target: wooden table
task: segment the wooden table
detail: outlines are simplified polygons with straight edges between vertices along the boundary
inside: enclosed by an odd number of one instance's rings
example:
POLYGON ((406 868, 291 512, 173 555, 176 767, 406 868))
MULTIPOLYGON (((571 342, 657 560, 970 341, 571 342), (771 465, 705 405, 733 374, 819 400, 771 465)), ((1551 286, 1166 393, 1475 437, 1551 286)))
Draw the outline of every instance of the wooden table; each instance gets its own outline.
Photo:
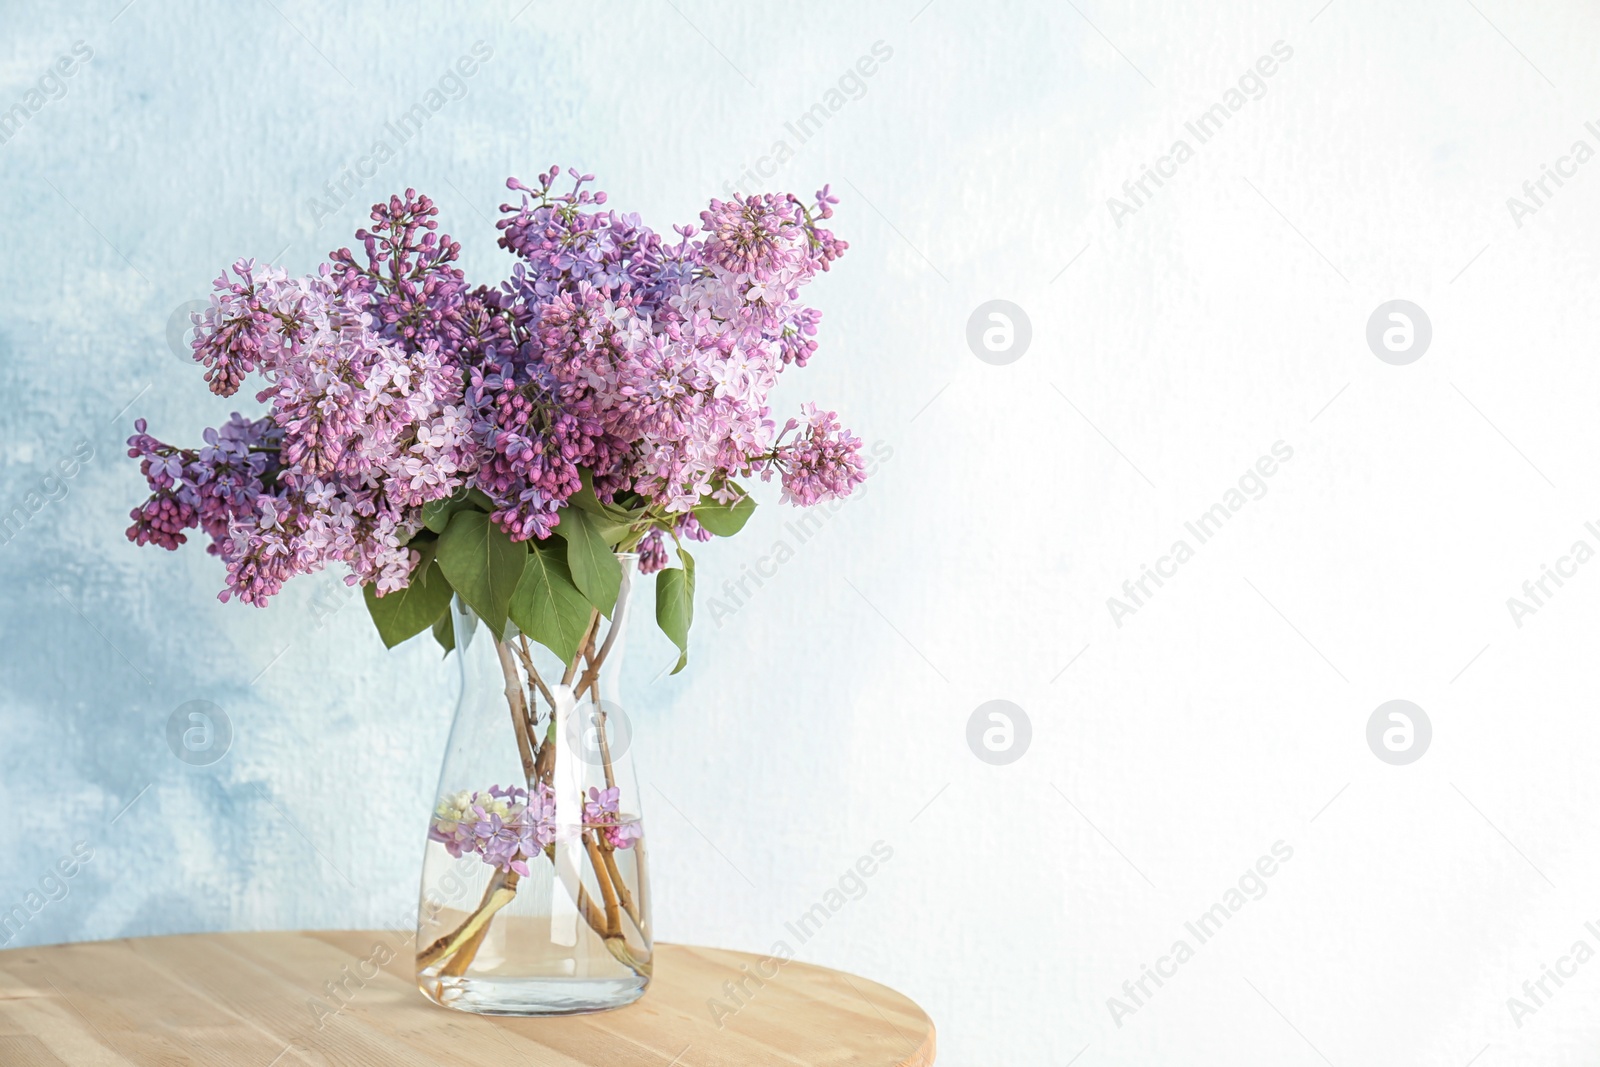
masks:
POLYGON ((434 1007, 415 989, 409 938, 390 931, 190 935, 18 949, 0 952, 0 1063, 7 1067, 97 1067, 101 1065, 170 1065, 280 1067, 292 1065, 622 1067, 746 1067, 776 1063, 804 1067, 925 1067, 935 1061, 934 1026, 911 1000, 876 983, 829 969, 722 950, 672 945, 656 945, 655 980, 642 1000, 618 1011, 566 1018, 524 1019, 479 1016, 434 1007), (749 994, 731 999, 724 982, 744 982, 749 994), (759 986, 745 975, 771 975, 759 986))

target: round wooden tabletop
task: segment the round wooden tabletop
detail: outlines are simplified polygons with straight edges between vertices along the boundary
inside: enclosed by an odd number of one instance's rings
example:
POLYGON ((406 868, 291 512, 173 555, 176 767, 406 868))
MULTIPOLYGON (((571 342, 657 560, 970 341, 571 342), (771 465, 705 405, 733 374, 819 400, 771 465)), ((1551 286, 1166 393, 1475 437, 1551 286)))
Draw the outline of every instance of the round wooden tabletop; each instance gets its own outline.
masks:
POLYGON ((190 935, 26 948, 0 952, 0 1063, 10 1067, 97 1067, 101 1065, 383 1065, 536 1064, 547 1067, 740 1067, 758 1064, 842 1067, 924 1067, 934 1062, 934 1026, 913 1001, 876 983, 821 967, 721 950, 673 945, 656 945, 655 978, 643 999, 627 1008, 592 1015, 539 1019, 477 1016, 433 1006, 417 991, 413 979, 409 938, 386 931, 190 935))

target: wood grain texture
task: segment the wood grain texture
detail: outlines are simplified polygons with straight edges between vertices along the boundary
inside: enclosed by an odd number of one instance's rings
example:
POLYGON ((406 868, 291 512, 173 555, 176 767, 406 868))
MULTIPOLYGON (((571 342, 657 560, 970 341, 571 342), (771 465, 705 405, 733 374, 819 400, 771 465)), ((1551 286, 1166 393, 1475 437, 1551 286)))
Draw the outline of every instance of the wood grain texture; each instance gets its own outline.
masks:
POLYGON ((361 1067, 528 1064, 552 1067, 747 1067, 757 1063, 798 1067, 927 1067, 935 1062, 934 1026, 914 1002, 874 982, 812 965, 708 948, 657 945, 655 979, 642 1001, 614 1012, 555 1019, 514 1019, 478 1016, 434 1007, 414 988, 410 932, 360 931, 190 935, 0 951, 0 1062, 9 1067, 72 1067, 357 1065, 361 1067), (730 997, 728 981, 748 990, 730 997), (716 1019, 713 1002, 729 1012, 716 1019))

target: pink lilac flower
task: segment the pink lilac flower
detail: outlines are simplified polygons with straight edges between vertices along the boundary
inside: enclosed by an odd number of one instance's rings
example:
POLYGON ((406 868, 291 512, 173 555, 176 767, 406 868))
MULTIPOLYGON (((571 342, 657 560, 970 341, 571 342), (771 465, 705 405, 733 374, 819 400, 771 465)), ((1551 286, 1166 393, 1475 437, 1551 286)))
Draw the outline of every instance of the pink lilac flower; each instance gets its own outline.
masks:
POLYGON ((712 199, 709 209, 700 215, 704 230, 709 236, 702 245, 707 259, 730 272, 750 274, 754 279, 765 280, 776 272, 795 265, 803 229, 798 204, 792 197, 763 194, 747 198, 739 194, 729 203, 712 199))
POLYGON ((625 819, 618 811, 619 789, 613 786, 603 790, 592 786, 588 791, 589 798, 584 805, 584 823, 586 827, 598 830, 605 841, 614 849, 626 849, 642 835, 637 819, 625 819))
POLYGON ((453 349, 464 337, 467 288, 462 271, 452 265, 459 257, 460 246, 447 235, 437 235, 436 207, 429 197, 407 188, 404 197, 392 196, 388 203, 373 206, 374 231, 358 230, 355 237, 363 243, 366 263, 360 263, 348 249, 340 249, 330 257, 344 292, 366 294, 382 335, 409 350, 418 350, 433 342, 453 349))
MULTIPOLYGON (((777 449, 773 467, 781 472, 784 500, 800 506, 809 506, 825 500, 847 495, 865 479, 864 464, 859 455, 860 441, 840 426, 835 413, 818 411, 811 403, 803 406, 806 419, 802 432, 793 442, 777 449)), ((769 477, 773 468, 769 468, 762 476, 769 477)))
POLYGON ((215 280, 211 307, 192 317, 197 329, 192 344, 196 360, 208 368, 204 378, 218 396, 229 396, 236 392, 245 376, 270 357, 271 350, 298 332, 298 323, 292 301, 286 301, 270 286, 264 291, 258 289, 252 260, 240 260, 231 267, 239 281, 230 282, 225 273, 215 280))

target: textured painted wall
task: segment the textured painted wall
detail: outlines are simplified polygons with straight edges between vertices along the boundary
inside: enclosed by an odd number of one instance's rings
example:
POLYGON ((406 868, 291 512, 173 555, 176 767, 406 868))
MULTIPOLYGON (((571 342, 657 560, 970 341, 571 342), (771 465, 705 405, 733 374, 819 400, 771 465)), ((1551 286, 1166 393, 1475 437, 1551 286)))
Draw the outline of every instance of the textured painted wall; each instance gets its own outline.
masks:
POLYGON ((334 578, 291 587, 269 611, 217 604, 220 567, 202 553, 135 550, 121 535, 140 482, 119 448, 137 414, 168 440, 193 438, 220 410, 169 341, 168 319, 243 254, 308 270, 363 222, 369 200, 411 184, 435 196, 477 279, 506 270, 491 227, 505 176, 572 162, 663 229, 734 184, 838 190, 850 255, 811 291, 825 313, 823 353, 783 394, 833 405, 884 457, 868 490, 803 540, 772 504, 741 537, 701 554, 702 610, 689 670, 652 682, 671 653, 641 640, 630 664, 664 938, 766 950, 879 839, 895 856, 798 954, 897 985, 931 1010, 948 1064, 1581 1063, 1600 1037, 1600 963, 1564 963, 1580 940, 1600 950, 1596 815, 1598 574, 1574 542, 1597 548, 1595 311, 1600 18, 1589 5, 1189 2, 744 4, 703 0, 575 6, 522 0, 374 16, 293 0, 211 5, 115 0, 73 6, 9 0, 0 44, 0 511, 19 516, 0 545, 0 909, 24 908, 9 945, 178 931, 370 925, 406 914, 455 681, 421 642, 388 654, 334 578), (234 736, 219 762, 184 764, 167 744, 168 719, 190 700, 223 708, 234 736), (1399 297, 1426 311, 1432 340, 1415 363, 1381 361, 1366 340, 1373 309, 1399 297), (1401 697, 1425 710, 1432 737, 1419 760, 1393 766, 1368 746, 1373 709, 1401 697), (974 709, 1000 698, 1024 710, 1032 735, 1020 760, 992 766, 967 744, 974 709), (968 343, 969 315, 992 298, 1014 302, 1031 321, 1031 343, 1012 363, 968 343), (444 99, 404 140, 389 125, 433 90, 444 99), (491 53, 467 79, 450 73, 476 47, 491 53), (1221 504, 1203 538, 1186 526, 1221 504))

